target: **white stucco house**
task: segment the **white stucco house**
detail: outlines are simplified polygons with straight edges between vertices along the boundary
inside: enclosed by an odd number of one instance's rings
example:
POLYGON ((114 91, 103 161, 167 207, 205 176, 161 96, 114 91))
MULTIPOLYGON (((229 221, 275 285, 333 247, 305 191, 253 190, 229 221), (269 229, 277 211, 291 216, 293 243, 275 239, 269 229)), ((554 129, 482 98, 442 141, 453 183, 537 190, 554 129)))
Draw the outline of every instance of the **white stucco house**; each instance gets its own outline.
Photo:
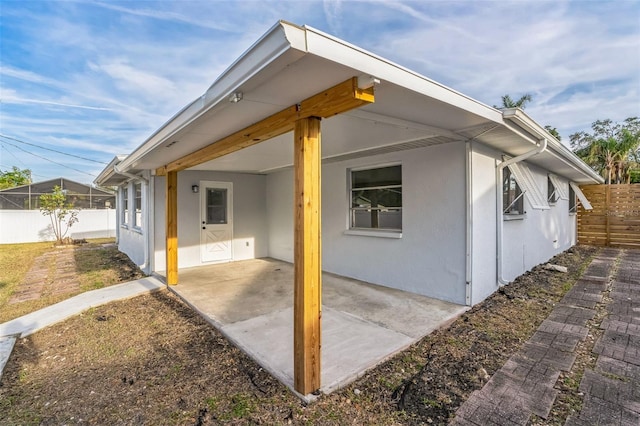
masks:
POLYGON ((177 269, 216 263, 267 257, 293 262, 296 233, 294 210, 295 198, 294 131, 277 120, 285 112, 304 117, 321 116, 321 214, 322 270, 467 306, 477 304, 510 280, 576 243, 576 196, 585 208, 590 207, 577 185, 603 182, 597 174, 520 109, 497 110, 394 63, 313 28, 278 22, 214 81, 207 92, 180 111, 127 156, 115 157, 94 182, 98 185, 119 187, 117 239, 119 248, 148 273, 168 271, 167 262, 177 261, 177 269), (363 105, 343 107, 333 88, 351 81, 363 105), (307 106, 323 97, 331 98, 329 111, 325 116, 319 108, 304 116, 307 106), (165 250, 170 243, 178 246, 172 258, 165 250))

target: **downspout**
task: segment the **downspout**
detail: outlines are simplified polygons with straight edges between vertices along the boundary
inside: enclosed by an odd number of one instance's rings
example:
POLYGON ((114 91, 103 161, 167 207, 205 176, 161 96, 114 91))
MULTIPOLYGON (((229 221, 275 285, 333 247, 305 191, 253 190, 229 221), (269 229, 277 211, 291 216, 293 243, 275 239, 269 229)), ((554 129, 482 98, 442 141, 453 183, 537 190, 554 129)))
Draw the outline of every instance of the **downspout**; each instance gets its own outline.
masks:
POLYGON ((502 276, 502 260, 503 226, 504 222, 503 215, 502 180, 504 168, 512 164, 523 161, 533 156, 540 154, 546 150, 548 141, 544 137, 538 144, 536 148, 523 154, 501 162, 496 167, 496 203, 497 207, 496 216, 497 254, 496 258, 497 270, 497 281, 500 286, 509 284, 509 282, 504 280, 502 276))
POLYGON ((473 265, 472 261, 473 239, 473 204, 472 185, 473 181, 472 158, 473 149, 472 144, 473 140, 470 140, 465 143, 466 181, 466 246, 465 283, 465 300, 467 306, 472 306, 473 297, 472 296, 472 271, 473 265))

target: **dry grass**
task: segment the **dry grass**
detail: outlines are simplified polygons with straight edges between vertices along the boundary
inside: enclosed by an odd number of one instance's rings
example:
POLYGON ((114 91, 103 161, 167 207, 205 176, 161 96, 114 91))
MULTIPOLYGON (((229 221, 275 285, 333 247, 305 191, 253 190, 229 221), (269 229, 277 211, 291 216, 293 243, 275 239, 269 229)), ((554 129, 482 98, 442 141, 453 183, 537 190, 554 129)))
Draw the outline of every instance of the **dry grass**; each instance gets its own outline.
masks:
MULTIPOLYGON (((53 246, 51 242, 45 242, 43 243, 19 244, 8 244, 0 245, 0 312, 4 312, 5 306, 15 291, 17 286, 21 283, 24 277, 33 264, 35 259, 39 256, 43 254, 48 250, 52 250, 53 246)), ((0 315, 0 322, 3 321, 1 313, 0 315)))
MULTIPOLYGON (((515 352, 549 313, 552 303, 571 287, 595 251, 589 248, 581 248, 559 256, 553 262, 569 266, 570 274, 560 274, 538 268, 470 310, 445 330, 439 330, 366 374, 348 387, 321 397, 313 405, 305 405, 185 305, 165 291, 102 306, 24 339, 17 344, 0 385, 0 424, 163 424, 196 425, 229 424, 389 425, 398 424, 446 424, 455 411, 474 389, 480 388, 486 381, 480 369, 492 374, 515 352)), ((566 418, 566 411, 558 416, 566 418)))
MULTIPOLYGON (((142 277, 142 273, 115 246, 103 247, 104 244, 113 243, 114 239, 94 239, 80 246, 61 248, 54 247, 52 242, 22 244, 0 245, 0 323, 22 316, 66 299, 82 292, 99 288, 142 277), (9 304, 11 298, 38 256, 54 250, 74 250, 74 257, 76 264, 76 272, 80 285, 80 289, 66 293, 54 295, 45 293, 38 299, 9 304)), ((55 267, 52 260, 48 266, 51 272, 55 267)))

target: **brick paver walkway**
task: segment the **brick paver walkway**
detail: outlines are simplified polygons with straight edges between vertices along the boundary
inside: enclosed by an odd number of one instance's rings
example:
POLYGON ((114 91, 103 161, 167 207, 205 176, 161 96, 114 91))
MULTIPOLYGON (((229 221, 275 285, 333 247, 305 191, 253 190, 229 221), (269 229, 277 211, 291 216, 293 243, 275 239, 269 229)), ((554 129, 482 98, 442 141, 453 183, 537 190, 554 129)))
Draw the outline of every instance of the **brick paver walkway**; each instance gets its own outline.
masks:
POLYGON ((607 316, 599 327, 605 331, 593 347, 593 353, 599 354, 594 370, 587 369, 580 384, 579 390, 584 393, 584 403, 579 415, 569 417, 566 426, 609 425, 621 425, 636 426, 640 425, 640 251, 628 251, 622 253, 615 277, 612 283, 606 308, 607 316))
POLYGON ((512 356, 481 390, 475 391, 458 410, 452 425, 526 425, 533 414, 547 418, 559 391, 554 387, 562 371, 570 371, 576 357, 575 349, 588 335, 587 322, 595 317, 597 303, 607 303, 608 316, 601 326, 605 331, 593 350, 599 356, 595 371, 586 370, 579 389, 585 394, 581 413, 567 420, 567 425, 640 425, 640 251, 624 251, 616 249, 603 249, 592 262, 582 276, 518 353, 512 356), (619 256, 621 260, 614 278, 613 270, 619 256), (609 289, 611 301, 602 299, 609 289))
POLYGON ((11 304, 37 299, 45 295, 54 295, 76 291, 80 289, 80 284, 77 277, 76 270, 76 266, 73 248, 66 247, 54 249, 36 258, 32 267, 27 273, 24 280, 18 287, 12 296, 8 303, 11 304))

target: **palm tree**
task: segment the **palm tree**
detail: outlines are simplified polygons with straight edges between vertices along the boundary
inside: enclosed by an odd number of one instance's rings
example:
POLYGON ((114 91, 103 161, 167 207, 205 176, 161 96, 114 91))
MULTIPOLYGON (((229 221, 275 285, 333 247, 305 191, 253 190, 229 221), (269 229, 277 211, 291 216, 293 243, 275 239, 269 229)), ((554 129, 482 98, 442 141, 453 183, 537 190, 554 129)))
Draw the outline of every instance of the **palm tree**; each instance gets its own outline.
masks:
POLYGON ((514 108, 519 108, 524 109, 527 103, 532 101, 532 94, 526 93, 515 101, 511 98, 509 94, 507 94, 501 97, 502 101, 502 106, 499 107, 494 105, 494 107, 499 109, 514 108))
POLYGON ((632 117, 625 120, 624 124, 615 124, 610 120, 598 120, 592 124, 593 133, 579 132, 570 136, 571 145, 575 153, 594 169, 602 175, 606 184, 619 183, 630 183, 638 163, 637 159, 640 148, 640 119, 632 117))

